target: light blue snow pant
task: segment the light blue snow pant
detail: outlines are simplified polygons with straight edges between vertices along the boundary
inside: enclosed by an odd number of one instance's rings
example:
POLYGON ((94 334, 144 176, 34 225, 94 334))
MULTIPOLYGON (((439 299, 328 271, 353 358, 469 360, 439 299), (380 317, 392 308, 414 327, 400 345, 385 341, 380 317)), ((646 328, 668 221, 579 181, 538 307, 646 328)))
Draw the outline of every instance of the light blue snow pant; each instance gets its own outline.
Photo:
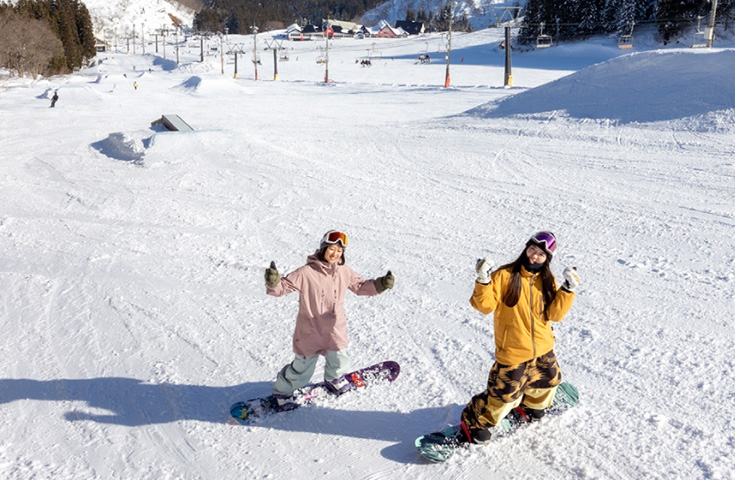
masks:
MULTIPOLYGON (((273 387, 273 393, 279 395, 291 395, 293 391, 302 387, 309 383, 314 372, 320 355, 316 355, 307 357, 296 355, 294 360, 289 364, 283 367, 277 376, 276 382, 273 387)), ((339 351, 327 351, 325 358, 325 364, 324 379, 328 381, 334 380, 342 376, 349 371, 350 365, 350 357, 347 348, 339 351)))

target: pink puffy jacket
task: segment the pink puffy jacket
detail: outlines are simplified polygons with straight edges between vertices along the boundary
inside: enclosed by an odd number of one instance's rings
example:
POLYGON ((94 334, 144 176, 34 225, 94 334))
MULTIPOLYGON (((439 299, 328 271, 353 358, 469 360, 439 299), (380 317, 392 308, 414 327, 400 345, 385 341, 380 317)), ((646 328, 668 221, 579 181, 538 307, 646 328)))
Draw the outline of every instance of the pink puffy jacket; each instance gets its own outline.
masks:
POLYGON ((315 254, 308 257, 306 264, 282 278, 280 283, 274 287, 266 287, 266 293, 275 296, 282 296, 295 291, 299 292, 299 307, 293 339, 293 350, 297 355, 308 356, 319 354, 323 355, 328 351, 340 351, 348 346, 346 318, 344 311, 344 298, 347 288, 358 295, 377 296, 377 292, 374 280, 365 280, 347 265, 331 265, 321 260, 315 254))

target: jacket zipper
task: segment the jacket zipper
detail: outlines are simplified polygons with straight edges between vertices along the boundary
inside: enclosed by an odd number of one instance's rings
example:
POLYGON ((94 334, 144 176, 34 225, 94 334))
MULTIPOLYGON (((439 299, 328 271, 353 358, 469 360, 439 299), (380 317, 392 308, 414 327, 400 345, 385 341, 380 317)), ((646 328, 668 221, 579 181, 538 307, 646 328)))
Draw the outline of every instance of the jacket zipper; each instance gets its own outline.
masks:
POLYGON ((535 329, 534 327, 533 308, 533 279, 536 277, 533 274, 529 279, 529 291, 530 319, 531 343, 532 345, 533 359, 537 358, 536 352, 535 337, 534 333, 535 329))

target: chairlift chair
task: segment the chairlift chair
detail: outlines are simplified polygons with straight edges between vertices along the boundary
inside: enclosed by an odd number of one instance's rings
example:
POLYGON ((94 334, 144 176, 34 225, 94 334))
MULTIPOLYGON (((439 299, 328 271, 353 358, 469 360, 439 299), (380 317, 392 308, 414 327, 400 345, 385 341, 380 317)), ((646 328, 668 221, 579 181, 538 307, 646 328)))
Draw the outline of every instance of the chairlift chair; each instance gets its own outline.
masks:
POLYGON ((708 28, 701 30, 701 24, 702 16, 698 16, 698 24, 694 36, 693 42, 690 48, 704 48, 708 47, 708 28))
POLYGON ((618 48, 621 49, 633 49, 633 36, 631 35, 621 35, 618 40, 618 48))
POLYGON ((375 59, 380 60, 383 58, 382 51, 370 50, 368 52, 368 60, 372 60, 375 59))
POLYGON ((551 36, 543 33, 544 28, 545 24, 543 21, 540 25, 540 32, 537 38, 536 44, 536 48, 547 48, 553 46, 553 40, 551 36))
POLYGON ((634 40, 633 34, 634 22, 631 22, 631 27, 629 33, 621 35, 618 39, 618 49, 633 49, 633 38, 634 40))
POLYGON ((553 45, 553 41, 551 36, 549 35, 540 35, 537 37, 536 48, 547 48, 552 46, 553 45))

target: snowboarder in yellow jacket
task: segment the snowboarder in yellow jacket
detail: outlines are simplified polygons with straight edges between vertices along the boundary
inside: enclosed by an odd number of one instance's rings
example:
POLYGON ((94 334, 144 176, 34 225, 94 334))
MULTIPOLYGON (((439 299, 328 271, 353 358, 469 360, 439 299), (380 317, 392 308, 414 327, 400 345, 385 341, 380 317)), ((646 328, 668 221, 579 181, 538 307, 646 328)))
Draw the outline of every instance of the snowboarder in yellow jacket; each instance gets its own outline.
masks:
POLYGON ((523 252, 514 262, 502 266, 492 273, 493 263, 488 257, 480 260, 476 264, 477 277, 470 304, 483 314, 494 313, 495 362, 489 373, 487 389, 472 398, 462 413, 461 434, 467 442, 484 443, 490 440, 492 427, 496 425, 514 408, 522 404, 526 412, 534 418, 541 418, 552 402, 557 388, 561 381, 561 374, 554 352, 554 338, 551 323, 561 321, 572 305, 579 279, 575 269, 568 267, 564 270, 565 283, 559 289, 550 268, 550 263, 556 248, 556 239, 551 232, 538 232, 529 239, 523 252))

